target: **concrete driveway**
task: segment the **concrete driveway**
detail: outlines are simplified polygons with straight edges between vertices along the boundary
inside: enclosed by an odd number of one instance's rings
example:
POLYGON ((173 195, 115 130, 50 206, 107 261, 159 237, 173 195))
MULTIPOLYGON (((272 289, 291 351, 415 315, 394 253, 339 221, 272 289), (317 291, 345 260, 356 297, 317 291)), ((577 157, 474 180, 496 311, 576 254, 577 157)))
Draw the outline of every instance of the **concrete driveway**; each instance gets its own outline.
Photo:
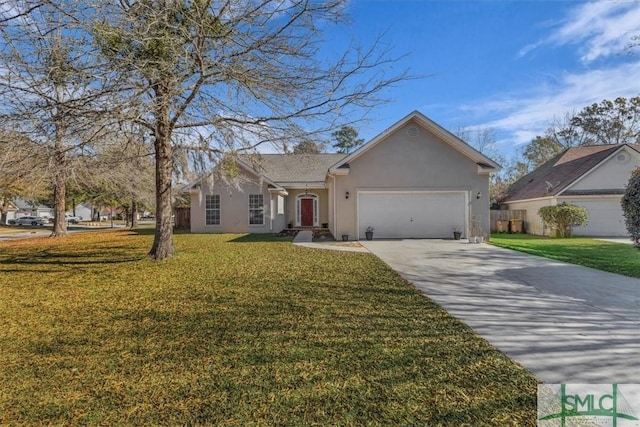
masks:
POLYGON ((360 242, 449 312, 469 325, 499 349, 546 383, 640 383, 640 280, 549 260, 484 244, 470 244, 463 241, 421 240, 375 241, 360 242))

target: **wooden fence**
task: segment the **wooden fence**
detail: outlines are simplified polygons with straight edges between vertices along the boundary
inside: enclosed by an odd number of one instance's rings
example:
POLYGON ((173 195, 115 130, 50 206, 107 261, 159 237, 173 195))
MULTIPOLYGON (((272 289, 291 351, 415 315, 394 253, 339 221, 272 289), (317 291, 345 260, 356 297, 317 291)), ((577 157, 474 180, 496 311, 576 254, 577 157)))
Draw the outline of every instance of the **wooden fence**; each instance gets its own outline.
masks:
POLYGON ((190 230, 190 208, 186 207, 175 208, 175 229, 183 229, 190 230))
POLYGON ((507 230, 499 230, 498 221, 503 221, 508 222, 513 219, 521 220, 523 228, 526 224, 526 210, 490 210, 490 226, 491 232, 509 231, 509 227, 507 230))

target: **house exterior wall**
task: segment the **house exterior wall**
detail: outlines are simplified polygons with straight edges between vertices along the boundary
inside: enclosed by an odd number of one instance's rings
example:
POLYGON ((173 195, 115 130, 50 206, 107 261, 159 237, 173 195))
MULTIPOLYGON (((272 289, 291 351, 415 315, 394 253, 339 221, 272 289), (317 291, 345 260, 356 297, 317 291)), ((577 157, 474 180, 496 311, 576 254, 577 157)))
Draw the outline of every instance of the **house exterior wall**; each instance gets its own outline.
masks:
POLYGON ((330 230, 334 237, 336 237, 335 230, 335 218, 334 214, 335 210, 335 196, 334 192, 335 178, 331 176, 327 178, 327 184, 328 206, 327 204, 328 212, 328 221, 330 230))
POLYGON ((17 209, 13 208, 9 208, 6 214, 6 221, 5 225, 7 224, 9 220, 13 220, 17 218, 16 217, 17 209))
POLYGON ((629 234, 626 227, 621 205, 622 195, 604 195, 602 196, 567 196, 558 198, 558 204, 565 202, 584 207, 588 213, 588 219, 586 226, 573 227, 572 234, 576 236, 628 236, 629 234))
POLYGON ((84 220, 88 221, 92 219, 92 209, 89 207, 81 204, 76 206, 75 209, 70 210, 65 213, 72 215, 74 214, 75 211, 75 216, 81 217, 83 221, 84 220))
POLYGON ((413 191, 464 191, 469 193, 469 214, 479 216, 480 225, 484 233, 488 234, 490 225, 489 210, 489 174, 477 174, 478 167, 474 162, 420 126, 412 120, 390 134, 386 138, 354 160, 349 165, 349 175, 336 175, 336 218, 333 232, 334 236, 349 234, 350 238, 358 236, 357 223, 357 191, 392 190, 413 191), (407 131, 411 127, 418 129, 417 135, 413 136, 407 131), (348 200, 344 196, 347 191, 351 194, 348 200), (481 192, 481 199, 476 198, 477 192, 481 192))
POLYGON ((542 220, 538 214, 538 210, 542 207, 556 205, 557 201, 555 197, 547 197, 547 198, 524 201, 512 202, 508 203, 508 208, 512 210, 526 210, 526 221, 524 225, 524 229, 528 234, 541 235, 545 235, 545 228, 542 220))
POLYGON ((286 227, 286 213, 279 214, 277 210, 277 195, 269 193, 266 181, 261 184, 259 180, 242 172, 242 184, 239 189, 220 181, 215 182, 211 187, 211 183, 203 182, 200 191, 194 191, 191 196, 191 233, 263 233, 278 232, 286 227), (220 194, 220 225, 205 225, 205 202, 207 194, 220 194), (264 225, 249 225, 249 194, 263 194, 264 225))
POLYGON ((632 150, 624 148, 617 154, 607 160, 589 173, 585 175, 573 185, 568 188, 570 190, 585 190, 608 189, 625 189, 631 173, 635 168, 640 167, 640 154, 632 150), (618 159, 618 154, 623 154, 627 157, 624 159, 618 159))
POLYGON ((310 194, 315 194, 319 199, 319 226, 323 223, 329 223, 329 194, 327 188, 309 188, 307 189, 287 189, 288 196, 286 198, 286 215, 287 221, 292 223, 295 226, 300 225, 296 223, 297 217, 297 196, 305 193, 306 190, 310 194))

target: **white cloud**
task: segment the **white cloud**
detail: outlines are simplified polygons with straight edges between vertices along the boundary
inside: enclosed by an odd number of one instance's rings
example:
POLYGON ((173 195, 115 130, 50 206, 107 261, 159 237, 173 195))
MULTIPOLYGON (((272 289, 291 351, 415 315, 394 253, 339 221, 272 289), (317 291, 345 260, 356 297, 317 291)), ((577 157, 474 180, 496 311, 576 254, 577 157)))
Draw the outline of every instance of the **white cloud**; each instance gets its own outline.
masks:
MULTIPOLYGON (((527 143, 537 135, 542 135, 555 118, 561 118, 567 113, 577 112, 586 106, 607 99, 640 95, 640 61, 620 65, 612 68, 593 70, 581 73, 565 73, 558 79, 539 90, 501 96, 475 105, 472 112, 489 114, 500 118, 477 125, 483 127, 491 127, 498 131, 504 144, 519 145, 527 143)), ((470 112, 473 107, 466 107, 470 112)))
POLYGON ((519 54, 523 56, 536 49, 544 49, 551 46, 575 48, 576 58, 589 66, 577 71, 549 72, 542 84, 537 83, 526 90, 515 90, 484 101, 472 106, 462 107, 465 111, 479 117, 498 117, 478 124, 478 126, 495 128, 505 151, 511 151, 513 147, 528 143, 537 135, 542 135, 555 119, 563 118, 567 113, 576 113, 588 105, 607 99, 640 95, 640 59, 630 55, 627 61, 621 61, 626 47, 634 35, 640 35, 640 2, 617 2, 606 0, 578 4, 555 24, 548 27, 548 36, 524 47, 519 54))
POLYGON ((568 15, 553 28, 550 35, 544 39, 526 46, 519 53, 523 56, 534 50, 546 45, 564 46, 569 45, 580 45, 579 52, 581 61, 589 63, 598 59, 621 54, 630 41, 632 36, 640 34, 640 2, 621 2, 605 0, 581 4, 570 11, 568 15))

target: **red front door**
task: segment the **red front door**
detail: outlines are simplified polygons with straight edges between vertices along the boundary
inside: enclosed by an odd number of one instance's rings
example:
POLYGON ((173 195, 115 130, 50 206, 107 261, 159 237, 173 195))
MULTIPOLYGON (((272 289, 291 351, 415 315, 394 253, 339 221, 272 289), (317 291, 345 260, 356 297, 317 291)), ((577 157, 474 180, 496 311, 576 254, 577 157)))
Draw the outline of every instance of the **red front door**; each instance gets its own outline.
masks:
POLYGON ((301 226, 312 226, 314 225, 313 221, 314 217, 313 206, 314 199, 300 199, 301 207, 301 226))

